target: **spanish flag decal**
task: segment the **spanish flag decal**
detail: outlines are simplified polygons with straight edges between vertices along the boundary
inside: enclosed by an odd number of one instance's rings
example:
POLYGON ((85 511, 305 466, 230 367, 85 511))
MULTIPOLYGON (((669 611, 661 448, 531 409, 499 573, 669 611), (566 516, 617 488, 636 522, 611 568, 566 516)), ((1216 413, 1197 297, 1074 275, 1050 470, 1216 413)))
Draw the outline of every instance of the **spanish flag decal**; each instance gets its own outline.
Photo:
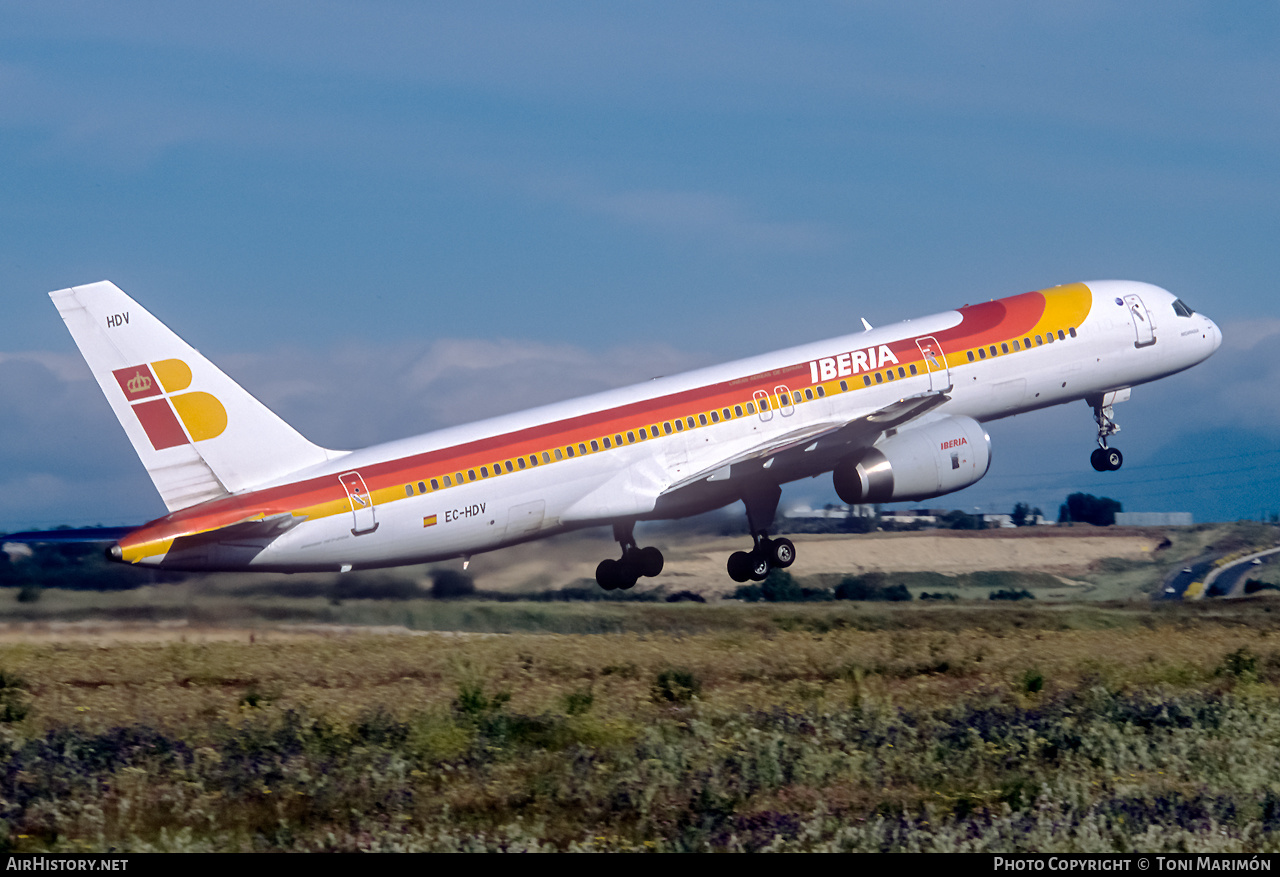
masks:
POLYGON ((423 526, 428 527, 436 525, 437 521, 437 515, 432 515, 423 518, 423 526))

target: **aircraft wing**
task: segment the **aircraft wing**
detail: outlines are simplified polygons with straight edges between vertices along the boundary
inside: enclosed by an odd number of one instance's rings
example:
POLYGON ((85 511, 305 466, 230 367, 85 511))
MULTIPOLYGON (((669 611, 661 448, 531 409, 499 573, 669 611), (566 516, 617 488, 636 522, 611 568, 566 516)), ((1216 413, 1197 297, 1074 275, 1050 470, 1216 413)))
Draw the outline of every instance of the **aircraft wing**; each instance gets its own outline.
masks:
POLYGON ((663 495, 673 494, 701 482, 716 482, 739 478, 765 470, 777 469, 782 481, 800 477, 809 469, 814 475, 830 467, 828 463, 858 448, 871 446, 884 432, 922 416, 950 399, 944 392, 935 391, 902 398, 882 408, 850 420, 812 424, 779 436, 711 464, 667 487, 663 495))

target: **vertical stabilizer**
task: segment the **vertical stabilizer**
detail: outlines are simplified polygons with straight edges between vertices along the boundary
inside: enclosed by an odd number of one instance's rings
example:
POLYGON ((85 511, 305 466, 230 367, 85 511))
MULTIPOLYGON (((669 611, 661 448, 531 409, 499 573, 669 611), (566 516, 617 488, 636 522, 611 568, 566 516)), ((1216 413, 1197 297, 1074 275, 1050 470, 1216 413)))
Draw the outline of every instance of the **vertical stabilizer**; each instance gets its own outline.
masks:
POLYGON ((339 455, 312 444, 114 285, 106 281, 49 293, 170 512, 255 486, 339 455))

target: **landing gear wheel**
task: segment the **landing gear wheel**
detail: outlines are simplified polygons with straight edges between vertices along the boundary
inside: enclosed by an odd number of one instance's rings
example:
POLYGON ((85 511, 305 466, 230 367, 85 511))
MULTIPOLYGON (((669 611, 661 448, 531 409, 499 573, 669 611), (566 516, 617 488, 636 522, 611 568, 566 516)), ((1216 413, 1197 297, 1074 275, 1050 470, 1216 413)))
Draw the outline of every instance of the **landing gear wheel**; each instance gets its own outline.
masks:
POLYGON ((795 548, 793 543, 785 538, 770 540, 766 549, 770 566, 782 569, 788 568, 795 560, 795 548))
POLYGON ((770 565, 768 557, 763 552, 753 551, 747 555, 750 565, 749 579, 757 582, 762 581, 767 577, 770 569, 770 565))
POLYGON ((1091 464, 1096 471, 1114 471, 1119 469, 1123 462, 1123 456, 1119 450, 1114 448, 1098 448, 1091 455, 1091 464))
POLYGON ((638 550, 636 564, 641 575, 645 577, 656 577, 661 573, 664 567, 664 559, 660 550, 651 546, 638 550))
POLYGON ((739 583, 745 582, 752 577, 753 561, 751 554, 739 550, 730 555, 727 564, 727 570, 730 578, 739 583))
POLYGON ((639 571, 634 565, 611 559, 605 559, 597 566, 596 579, 601 588, 607 591, 620 589, 627 590, 634 586, 639 576, 639 571))
POLYGON ((615 590, 617 587, 619 561, 611 559, 605 559, 600 562, 597 567, 595 577, 598 584, 601 588, 607 591, 615 590))

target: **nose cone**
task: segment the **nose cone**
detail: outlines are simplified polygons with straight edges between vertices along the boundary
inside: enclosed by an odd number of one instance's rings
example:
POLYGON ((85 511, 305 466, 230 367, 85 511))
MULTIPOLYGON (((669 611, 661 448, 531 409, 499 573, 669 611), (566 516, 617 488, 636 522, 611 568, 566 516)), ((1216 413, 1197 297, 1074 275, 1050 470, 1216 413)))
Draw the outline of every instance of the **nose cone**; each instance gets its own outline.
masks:
POLYGON ((1208 320, 1211 331, 1212 350, 1216 352, 1222 343, 1222 333, 1218 326, 1212 320, 1208 320))

